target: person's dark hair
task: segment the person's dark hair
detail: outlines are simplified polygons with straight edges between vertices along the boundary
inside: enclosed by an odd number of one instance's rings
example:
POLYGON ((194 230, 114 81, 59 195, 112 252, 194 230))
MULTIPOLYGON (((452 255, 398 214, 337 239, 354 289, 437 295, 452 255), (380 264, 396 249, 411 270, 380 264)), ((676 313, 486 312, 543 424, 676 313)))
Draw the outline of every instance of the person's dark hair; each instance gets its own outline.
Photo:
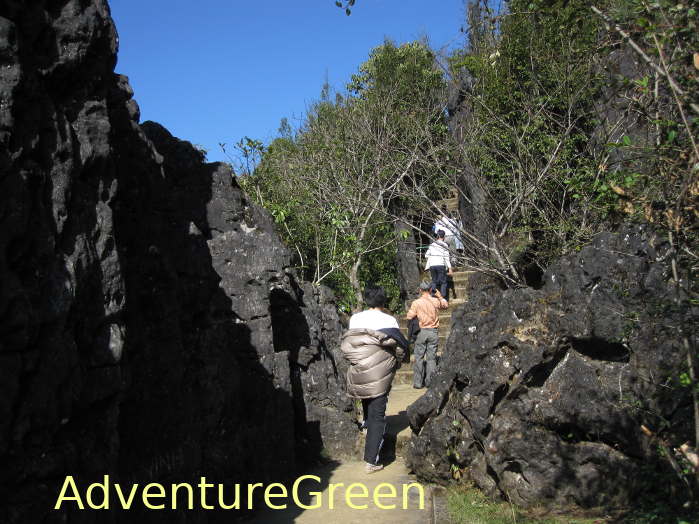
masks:
POLYGON ((440 229, 440 230, 437 231, 436 236, 441 239, 445 238, 445 231, 440 229))
POLYGON ((386 305, 387 299, 385 292, 383 288, 378 286, 367 286, 364 291, 364 300, 366 305, 371 308, 376 307, 383 307, 386 305))

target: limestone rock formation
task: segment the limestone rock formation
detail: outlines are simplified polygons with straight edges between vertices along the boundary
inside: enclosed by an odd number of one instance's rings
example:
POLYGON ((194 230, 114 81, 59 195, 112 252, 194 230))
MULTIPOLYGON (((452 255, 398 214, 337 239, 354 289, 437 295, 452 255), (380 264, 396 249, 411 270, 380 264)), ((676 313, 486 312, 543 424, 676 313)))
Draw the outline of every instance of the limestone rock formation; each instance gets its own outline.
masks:
MULTIPOLYGON (((139 110, 126 78, 113 73, 118 38, 105 0, 0 1, 0 465, 0 522, 172 522, 172 516, 157 512, 93 513, 52 509, 65 475, 74 475, 80 487, 107 474, 122 482, 197 482, 202 474, 214 482, 234 483, 279 481, 291 475, 301 461, 317 459, 322 448, 334 455, 352 452, 355 430, 345 395, 338 341, 340 328, 329 292, 296 281, 284 248, 267 214, 249 202, 225 164, 207 164, 197 150, 152 122, 139 127, 139 110)), ((186 511, 178 515, 178 522, 208 522, 225 517, 186 511)))
POLYGON ((416 258, 415 253, 415 246, 418 244, 415 233, 411 227, 404 222, 400 221, 395 224, 395 229, 400 239, 397 245, 396 261, 398 272, 398 282, 400 290, 400 297, 406 309, 409 308, 410 302, 417 296, 417 289, 421 279, 421 275, 422 267, 416 258))
POLYGON ((441 483, 452 479, 458 470, 491 495, 502 496, 519 505, 625 506, 646 489, 644 467, 656 472, 666 467, 652 442, 640 431, 642 423, 674 442, 681 442, 691 436, 691 400, 687 390, 677 386, 684 363, 680 327, 696 327, 699 311, 687 304, 677 308, 669 265, 669 245, 651 231, 636 225, 616 234, 602 234, 578 253, 564 257, 546 271, 542 289, 523 288, 503 291, 493 286, 474 291, 452 320, 452 330, 435 384, 407 411, 414 434, 409 447, 409 463, 420 478, 441 483))

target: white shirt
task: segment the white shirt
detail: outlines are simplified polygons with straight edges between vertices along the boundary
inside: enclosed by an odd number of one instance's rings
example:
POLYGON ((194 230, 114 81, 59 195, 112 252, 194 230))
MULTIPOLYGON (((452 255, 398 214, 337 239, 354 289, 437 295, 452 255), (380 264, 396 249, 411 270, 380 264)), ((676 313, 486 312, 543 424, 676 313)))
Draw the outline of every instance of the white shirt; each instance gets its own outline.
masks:
POLYGON ((442 241, 436 239, 429 247, 425 254, 427 260, 425 268, 426 270, 434 266, 446 266, 449 270, 451 267, 448 246, 442 241))
POLYGON ((349 322, 349 329, 370 329, 378 331, 378 330, 388 328, 399 328, 397 320, 392 316, 375 309, 370 309, 352 315, 349 322))
POLYGON ((457 221, 448 217, 443 215, 440 219, 435 222, 434 229, 435 233, 440 229, 444 231, 446 236, 454 236, 458 234, 459 228, 457 221))

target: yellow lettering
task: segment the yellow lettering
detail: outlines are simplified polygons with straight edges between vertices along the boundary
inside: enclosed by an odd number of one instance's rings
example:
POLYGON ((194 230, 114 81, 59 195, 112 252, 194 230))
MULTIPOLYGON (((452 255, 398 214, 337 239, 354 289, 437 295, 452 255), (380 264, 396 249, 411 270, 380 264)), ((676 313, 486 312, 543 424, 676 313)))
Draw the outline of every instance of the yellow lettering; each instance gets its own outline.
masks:
POLYGON ((374 489, 373 496, 373 500, 375 505, 380 509, 396 509, 396 504, 389 505, 385 505, 381 503, 380 499, 389 497, 392 498, 396 498, 397 494, 395 487, 391 484, 387 483, 381 483, 374 489), (381 489, 385 487, 390 490, 390 493, 380 493, 381 489))
POLYGON ((419 497, 419 504, 418 508, 421 510, 424 509, 424 489, 422 485, 418 483, 413 482, 413 483, 403 485, 403 504, 402 509, 408 509, 409 506, 408 501, 408 492, 411 487, 416 487, 418 491, 419 497))
POLYGON ((186 488, 187 492, 187 498, 188 502, 187 507, 189 510, 193 510, 193 489, 191 485, 187 483, 183 483, 179 484, 172 484, 171 487, 172 509, 177 509, 177 494, 178 490, 182 487, 186 488))
POLYGON ((256 483, 254 484, 248 485, 248 489, 247 508, 249 509, 253 509, 253 493, 256 487, 261 487, 264 485, 261 483, 256 483))
POLYGON ((86 491, 86 498, 88 506, 93 509, 109 509, 109 497, 108 493, 109 487, 109 475, 104 475, 104 479, 103 483, 94 483, 89 485, 86 491), (92 491, 95 489, 101 489, 102 493, 102 503, 99 505, 95 504, 92 499, 92 491))
POLYGON ((287 509, 287 504, 280 505, 276 505, 270 502, 270 498, 275 497, 282 497, 286 498, 288 495, 286 487, 282 484, 278 483, 269 484, 265 490, 264 496, 265 498, 265 503, 269 508, 276 509, 287 509), (271 493, 272 488, 280 488, 281 493, 271 493))
POLYGON ((361 505, 363 506, 356 505, 352 502, 352 498, 361 497, 368 498, 368 491, 367 486, 361 483, 351 483, 347 488, 345 492, 345 499, 346 503, 350 508, 355 509, 365 509, 369 508, 367 504, 361 505), (355 494, 351 491, 356 487, 360 488, 362 492, 359 494, 355 494))
POLYGON ((344 486, 344 483, 330 483, 329 486, 329 509, 334 509, 334 493, 335 489, 344 486))
POLYGON ((227 510, 232 509, 240 509, 240 484, 234 484, 235 498, 235 502, 231 505, 225 505, 223 498, 223 484, 218 484, 219 502, 219 506, 222 508, 227 510))
POLYGON ((295 504, 302 509, 316 509, 320 507, 322 503, 321 492, 309 492, 308 495, 315 497, 315 503, 312 505, 307 505, 303 504, 299 498, 299 487, 301 483, 304 479, 311 479, 318 483, 321 483, 321 478, 317 476, 313 475, 303 475, 296 479, 292 487, 292 497, 295 504))
POLYGON ((142 496, 143 503, 147 508, 152 509, 162 509, 165 507, 164 504, 156 505, 152 505, 148 500, 149 497, 157 498, 155 497, 163 498, 166 496, 165 492, 165 488, 161 484, 155 483, 150 483, 145 485, 143 489, 142 496), (149 493, 151 488, 155 488, 159 493, 149 493))
POLYGON ((133 485, 129 494, 128 500, 125 500, 121 488, 121 486, 116 482, 115 487, 116 492, 121 504, 122 508, 127 510, 130 509, 132 503, 135 496, 138 487, 138 483, 133 485))
POLYGON ((60 509, 63 501, 67 501, 71 500, 76 501, 79 509, 84 510, 84 506, 83 504, 72 476, 67 476, 64 481, 62 488, 56 503, 54 507, 55 510, 60 509), (72 490, 73 496, 66 496, 65 493, 69 485, 72 490))
POLYGON ((200 487, 201 497, 201 503, 202 509, 214 509, 214 506, 210 506, 206 504, 206 488, 215 486, 210 483, 206 483, 206 477, 202 476, 198 485, 200 487))

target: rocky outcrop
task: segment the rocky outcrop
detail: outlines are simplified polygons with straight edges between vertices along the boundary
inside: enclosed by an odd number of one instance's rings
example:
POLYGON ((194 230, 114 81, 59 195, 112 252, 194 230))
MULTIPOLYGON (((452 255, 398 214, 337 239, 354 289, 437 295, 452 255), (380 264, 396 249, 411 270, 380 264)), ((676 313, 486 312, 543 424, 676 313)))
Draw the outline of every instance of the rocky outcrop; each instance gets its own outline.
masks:
POLYGON ((546 271, 542 289, 521 288, 503 291, 493 286, 474 291, 452 319, 452 329, 434 386, 407 411, 414 434, 408 451, 410 467, 423 479, 442 483, 464 474, 492 496, 501 496, 519 505, 625 506, 631 504, 645 488, 657 490, 657 471, 667 466, 640 428, 642 423, 677 444, 691 437, 691 401, 688 390, 678 386, 678 378, 684 367, 681 330, 696 327, 699 311, 685 302, 678 307, 671 279, 668 243, 639 225, 616 234, 601 234, 577 254, 564 257, 546 271), (652 477, 642 474, 648 469, 655 472, 652 477))
MULTIPOLYGON (((465 231, 468 231, 478 239, 487 239, 491 236, 488 229, 489 217, 487 190, 482 185, 477 169, 469 160, 465 160, 460 174, 453 180, 458 193, 458 213, 465 231)), ((475 81, 472 75, 465 70, 461 70, 450 82, 448 88, 447 108, 449 129, 451 134, 457 142, 464 143, 466 131, 473 122, 473 110, 470 100, 475 81)), ((479 247, 467 244, 466 251, 470 256, 484 255, 479 247)))
MULTIPOLYGON (((73 475, 80 486, 108 475, 120 482, 197 482, 202 474, 214 482, 235 483, 279 481, 292 474, 302 461, 317 459, 322 448, 331 454, 351 453, 356 432, 344 392, 337 316, 329 292, 298 282, 289 267, 289 255, 264 212, 249 202, 225 164, 207 164, 197 150, 152 122, 139 127, 139 111, 126 78, 113 73, 117 47, 116 33, 105 0, 0 1, 0 457, 0 522, 172 522, 172 515, 158 512, 84 513, 70 509, 52 510, 65 475, 73 475)), ((206 522, 224 518, 212 512, 182 512, 177 522, 206 522)))
POLYGON ((399 239, 397 244, 396 259, 397 270, 401 301, 407 309, 411 300, 415 298, 421 278, 421 272, 422 268, 415 254, 415 247, 418 243, 413 228, 408 224, 402 221, 397 221, 394 227, 399 239))

